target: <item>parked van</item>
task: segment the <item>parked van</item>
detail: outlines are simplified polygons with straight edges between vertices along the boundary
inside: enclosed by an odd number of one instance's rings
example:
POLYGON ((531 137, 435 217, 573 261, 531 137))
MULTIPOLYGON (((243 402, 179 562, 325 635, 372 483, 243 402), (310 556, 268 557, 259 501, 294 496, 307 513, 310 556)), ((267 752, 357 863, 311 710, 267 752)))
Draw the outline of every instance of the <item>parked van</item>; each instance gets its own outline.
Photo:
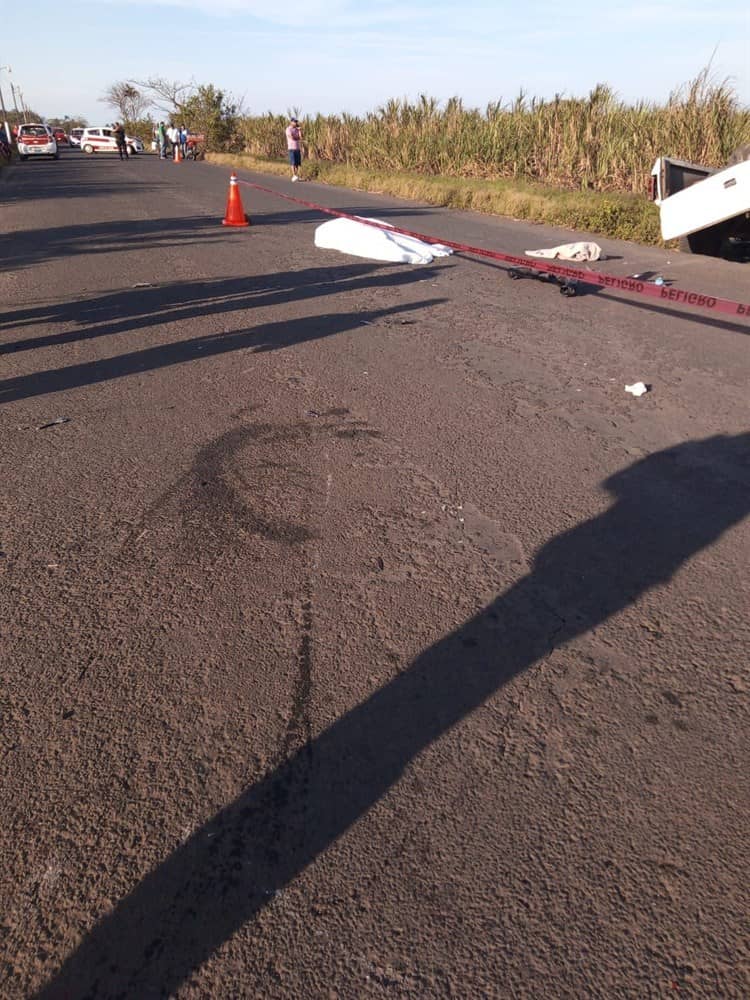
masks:
MULTIPOLYGON (((109 127, 93 127, 84 129, 80 138, 80 146, 83 152, 89 154, 97 152, 117 152, 117 145, 113 130, 109 127)), ((144 149, 142 141, 136 137, 126 136, 126 146, 130 154, 143 153, 144 149)))

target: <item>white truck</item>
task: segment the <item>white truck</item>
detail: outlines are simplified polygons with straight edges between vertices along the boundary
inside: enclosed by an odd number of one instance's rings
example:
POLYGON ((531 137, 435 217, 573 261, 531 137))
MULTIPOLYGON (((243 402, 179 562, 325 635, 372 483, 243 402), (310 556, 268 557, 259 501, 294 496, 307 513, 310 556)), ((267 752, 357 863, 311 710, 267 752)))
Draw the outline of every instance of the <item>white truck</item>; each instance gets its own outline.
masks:
POLYGON ((739 148, 730 158, 728 166, 721 169, 709 168, 666 157, 657 158, 651 173, 651 197, 660 209, 661 234, 664 240, 678 239, 681 249, 692 253, 743 259, 750 256, 750 144, 739 148))

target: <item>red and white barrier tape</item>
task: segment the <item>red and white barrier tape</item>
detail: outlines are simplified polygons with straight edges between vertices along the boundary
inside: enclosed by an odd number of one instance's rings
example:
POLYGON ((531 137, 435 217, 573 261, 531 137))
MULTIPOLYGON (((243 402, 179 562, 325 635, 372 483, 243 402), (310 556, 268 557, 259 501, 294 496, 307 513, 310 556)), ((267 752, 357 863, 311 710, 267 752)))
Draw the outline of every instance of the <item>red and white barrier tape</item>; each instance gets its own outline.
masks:
POLYGON ((248 181, 238 180, 242 185, 333 216, 349 219, 380 229, 416 238, 428 244, 440 244, 455 250, 507 263, 514 267, 528 269, 578 281, 583 284, 593 285, 651 297, 665 302, 724 313, 736 317, 750 318, 750 304, 675 288, 665 285, 659 286, 631 277, 620 277, 558 264, 548 263, 536 258, 519 257, 431 236, 389 225, 384 225, 300 199, 248 181))

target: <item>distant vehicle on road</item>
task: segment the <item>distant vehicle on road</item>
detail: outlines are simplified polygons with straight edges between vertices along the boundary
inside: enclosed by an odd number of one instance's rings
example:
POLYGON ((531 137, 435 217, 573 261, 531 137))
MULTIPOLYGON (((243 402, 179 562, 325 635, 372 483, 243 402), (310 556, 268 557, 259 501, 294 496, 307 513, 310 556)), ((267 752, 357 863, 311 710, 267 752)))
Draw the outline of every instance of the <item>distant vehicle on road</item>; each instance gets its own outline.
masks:
POLYGON ((69 145, 69 140, 67 135, 63 129, 59 127, 53 127, 52 131, 55 139, 58 145, 69 145))
POLYGON ((70 130, 69 137, 69 142, 71 146, 80 147, 80 141, 85 129, 77 127, 70 130))
MULTIPOLYGON (((92 127, 84 129, 80 138, 80 146, 83 152, 90 154, 101 152, 117 152, 117 145, 113 129, 107 127, 92 127)), ((144 153, 144 145, 138 137, 126 136, 126 144, 129 154, 144 153)))
POLYGON ((19 125, 17 136, 17 145, 19 158, 25 162, 29 157, 50 156, 55 159, 59 158, 58 146, 51 129, 46 125, 39 123, 31 123, 19 125))

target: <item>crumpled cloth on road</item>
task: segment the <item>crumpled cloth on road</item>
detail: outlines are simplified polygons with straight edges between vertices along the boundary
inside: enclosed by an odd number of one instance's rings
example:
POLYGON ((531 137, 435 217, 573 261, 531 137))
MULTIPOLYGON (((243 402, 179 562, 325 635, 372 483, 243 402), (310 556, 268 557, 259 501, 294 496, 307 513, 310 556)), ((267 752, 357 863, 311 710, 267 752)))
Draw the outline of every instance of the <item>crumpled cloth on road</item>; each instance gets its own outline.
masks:
MULTIPOLYGON (((337 218, 317 226, 314 236, 314 243, 317 247, 336 250, 351 255, 380 261, 419 264, 431 263, 434 258, 450 255, 453 250, 440 244, 429 244, 415 238, 366 225, 351 219, 337 218)), ((389 224, 380 220, 369 219, 380 226, 391 228, 389 224)))
POLYGON ((591 242, 577 242, 546 249, 532 250, 526 250, 525 253, 530 256, 544 258, 557 258, 575 261, 598 261, 602 255, 602 249, 598 244, 591 242))

